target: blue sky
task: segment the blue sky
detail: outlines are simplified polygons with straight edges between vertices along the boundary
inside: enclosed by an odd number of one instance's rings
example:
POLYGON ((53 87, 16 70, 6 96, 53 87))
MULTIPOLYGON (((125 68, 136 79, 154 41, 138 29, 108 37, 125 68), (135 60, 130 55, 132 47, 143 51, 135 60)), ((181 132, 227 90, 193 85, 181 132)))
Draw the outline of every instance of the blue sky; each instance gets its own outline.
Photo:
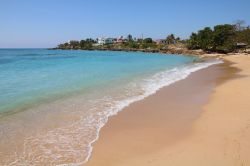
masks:
POLYGON ((116 37, 121 35, 125 36, 130 33, 135 37, 139 37, 142 33, 145 37, 160 38, 165 38, 168 34, 173 33, 183 38, 187 38, 192 32, 197 30, 206 26, 213 26, 217 24, 232 23, 238 19, 245 20, 248 25, 250 25, 250 0, 0 0, 0 48, 41 48, 54 47, 59 43, 73 39, 77 40, 90 37, 95 38, 99 36, 109 36, 116 37))

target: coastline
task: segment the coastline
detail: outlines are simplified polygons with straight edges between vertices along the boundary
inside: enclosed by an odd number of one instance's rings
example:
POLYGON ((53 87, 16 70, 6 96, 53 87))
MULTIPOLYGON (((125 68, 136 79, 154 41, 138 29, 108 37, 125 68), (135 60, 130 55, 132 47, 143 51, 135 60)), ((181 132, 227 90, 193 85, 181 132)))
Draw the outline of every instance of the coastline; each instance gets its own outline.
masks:
MULTIPOLYGON (((6 116, 1 126, 2 131, 1 150, 0 158, 2 158, 1 163, 6 164, 10 162, 20 163, 29 162, 43 164, 49 163, 54 164, 70 163, 75 164, 84 162, 83 159, 88 159, 91 149, 91 144, 99 135, 99 130, 106 122, 109 117, 115 114, 123 108, 131 103, 142 99, 154 93, 160 88, 170 84, 180 79, 186 78, 190 73, 215 63, 220 63, 220 61, 214 60, 202 63, 192 63, 197 58, 178 56, 163 56, 159 55, 138 53, 131 57, 132 59, 138 57, 134 64, 137 68, 141 64, 146 65, 148 63, 155 66, 158 72, 155 71, 149 72, 140 78, 136 78, 128 84, 115 84, 114 80, 111 85, 102 90, 95 87, 95 93, 87 93, 92 96, 85 96, 84 94, 74 95, 68 97, 42 104, 35 108, 31 108, 26 111, 20 112, 12 116, 6 116), (167 68, 168 63, 174 64, 178 62, 177 68, 161 70, 167 68), (185 63, 180 63, 179 60, 185 60, 185 63), (172 63, 172 58, 177 60, 172 63), (141 60, 145 55, 145 59, 141 62, 141 60), (58 141, 59 137, 64 139, 58 141), (46 153, 53 150, 53 153, 46 153), (158 69, 162 64, 162 69, 158 69), (94 107, 95 111, 92 111, 94 107)), ((118 59, 122 63, 126 62, 121 58, 129 59, 126 55, 118 59)), ((131 59, 127 66, 129 69, 134 66, 131 59)), ((57 70, 53 64, 52 70, 63 72, 63 69, 57 70)), ((78 67, 76 72, 71 74, 76 76, 80 72, 78 67)), ((142 73, 146 72, 147 68, 142 68, 142 73)), ((93 52, 93 55, 101 53, 99 52, 93 52)), ((78 62, 79 61, 75 56, 73 59, 78 62)), ((48 56, 57 54, 48 53, 48 56)), ((80 63, 81 65, 86 67, 86 64, 80 63)), ((117 65, 119 69, 123 65, 117 65)), ((115 69, 108 73, 114 73, 115 69)), ((71 65, 70 69, 75 69, 71 65)), ((73 53, 71 51, 66 55, 73 53)), ((107 56, 102 58, 106 60, 107 56)), ((136 69, 131 71, 135 73, 136 69)), ((48 81, 53 81, 53 78, 48 81)), ((60 50, 58 54, 60 55, 60 50)), ((82 52, 77 53, 82 54, 82 52)))
MULTIPOLYGON (((236 55, 223 58, 227 64, 220 65, 216 65, 203 69, 192 74, 187 78, 167 87, 163 88, 153 95, 141 101, 132 104, 121 112, 116 116, 110 118, 109 122, 105 125, 101 131, 99 140, 94 145, 93 153, 88 163, 84 164, 89 166, 100 165, 167 165, 200 165, 202 160, 207 160, 206 165, 238 165, 231 161, 238 157, 233 151, 238 148, 236 144, 226 144, 225 139, 233 139, 230 137, 225 137, 228 133, 240 130, 237 126, 230 125, 230 127, 234 127, 234 131, 227 130, 227 113, 213 107, 213 103, 217 103, 218 107, 224 104, 218 101, 217 94, 233 101, 234 97, 225 95, 222 90, 226 86, 232 86, 237 81, 245 84, 248 82, 239 80, 247 78, 239 77, 235 74, 237 70, 236 67, 243 71, 239 73, 246 75, 250 73, 244 68, 243 70, 241 59, 250 58, 245 56, 236 55), (219 128, 220 137, 216 140, 218 124, 224 127, 219 128), (218 117, 217 122, 214 121, 214 117, 218 117), (210 125, 214 127, 209 130, 210 125), (231 67, 231 63, 236 63, 231 67), (181 98, 181 106, 179 101, 181 98), (214 146, 216 142, 218 146, 214 146), (156 114, 155 110, 159 111, 156 114)), ((241 112, 238 118, 246 120, 238 125, 247 125, 245 131, 250 127, 246 118, 250 117, 241 112)), ((246 157, 249 151, 245 150, 241 156, 245 156, 243 164, 250 162, 246 157)), ((226 92, 235 92, 233 87, 226 92)), ((226 109, 238 107, 236 105, 232 105, 226 109)), ((243 91, 242 87, 239 92, 243 91)), ((247 138, 250 137, 248 132, 247 138)), ((240 99, 235 100, 240 102, 240 99)))
POLYGON ((250 0, 228 1, 144 1, 112 1, 108 3, 100 0, 90 1, 19 1, 2 1, 1 19, 3 23, 0 36, 0 166, 250 166, 250 13, 248 8, 250 0))
MULTIPOLYGON (((188 55, 195 56, 210 55, 214 55, 212 54, 207 54, 201 50, 189 50, 185 48, 171 47, 173 48, 163 50, 157 49, 138 49, 128 48, 120 49, 112 48, 106 49, 108 48, 104 48, 82 49, 68 49, 50 48, 47 50, 77 50, 94 51, 116 51, 121 52, 119 51, 130 52, 135 52, 152 53, 157 53, 171 55, 171 54, 187 56, 188 55)), ((223 54, 218 54, 221 55, 225 55, 223 54)))
POLYGON ((218 52, 207 53, 202 50, 190 50, 186 48, 181 48, 174 46, 170 47, 172 48, 166 50, 152 49, 66 49, 50 48, 47 50, 73 50, 92 51, 105 51, 124 52, 133 52, 152 53, 156 53, 164 55, 175 55, 190 56, 194 56, 198 57, 202 59, 213 59, 215 58, 224 59, 224 57, 235 55, 240 55, 249 56, 250 54, 250 52, 244 52, 232 53, 234 52, 228 53, 216 53, 218 52))

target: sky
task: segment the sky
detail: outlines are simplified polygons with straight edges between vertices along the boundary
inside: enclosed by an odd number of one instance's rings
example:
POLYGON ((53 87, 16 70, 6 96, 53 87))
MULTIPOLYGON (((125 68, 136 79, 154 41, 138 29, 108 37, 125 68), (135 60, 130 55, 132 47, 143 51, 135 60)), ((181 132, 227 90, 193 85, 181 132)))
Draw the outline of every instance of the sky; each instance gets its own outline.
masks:
POLYGON ((207 26, 212 27, 218 24, 234 23, 237 20, 245 20, 246 24, 250 26, 250 0, 0 0, 0 48, 49 48, 54 47, 60 43, 70 40, 78 40, 87 38, 128 36, 126 35, 131 34, 135 37, 150 37, 154 39, 161 39, 172 33, 182 38, 188 38, 191 33, 207 26))

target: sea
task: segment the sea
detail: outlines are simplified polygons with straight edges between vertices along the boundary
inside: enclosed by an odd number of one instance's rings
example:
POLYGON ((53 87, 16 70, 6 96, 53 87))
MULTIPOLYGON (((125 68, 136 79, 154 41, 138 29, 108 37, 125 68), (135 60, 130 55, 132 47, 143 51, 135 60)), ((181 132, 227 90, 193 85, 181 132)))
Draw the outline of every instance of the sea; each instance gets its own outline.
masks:
POLYGON ((90 158, 93 147, 93 143, 98 140, 100 130, 107 122, 110 116, 114 116, 132 103, 143 99, 148 96, 153 94, 163 87, 174 83, 187 77, 193 72, 222 62, 218 60, 207 60, 205 61, 193 56, 171 55, 157 53, 97 51, 71 50, 27 49, 0 49, 0 165, 60 165, 69 166, 81 165, 87 162, 90 158))

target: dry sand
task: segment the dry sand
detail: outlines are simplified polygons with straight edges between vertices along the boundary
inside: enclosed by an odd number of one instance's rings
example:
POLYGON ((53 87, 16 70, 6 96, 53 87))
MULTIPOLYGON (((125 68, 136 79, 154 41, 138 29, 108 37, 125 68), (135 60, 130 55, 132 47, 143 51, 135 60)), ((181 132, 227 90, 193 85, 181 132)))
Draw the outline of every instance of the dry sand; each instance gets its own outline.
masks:
POLYGON ((186 79, 164 88, 163 88, 155 94, 141 101, 135 103, 126 108, 116 116, 110 118, 109 122, 101 131, 99 140, 94 145, 93 154, 86 166, 144 166, 148 165, 157 166, 240 166, 246 166, 250 165, 250 56, 237 55, 233 56, 224 57, 224 59, 234 63, 230 68, 228 63, 221 65, 216 65, 194 73, 186 79), (241 70, 236 73, 237 70, 233 67, 236 67, 241 70))

